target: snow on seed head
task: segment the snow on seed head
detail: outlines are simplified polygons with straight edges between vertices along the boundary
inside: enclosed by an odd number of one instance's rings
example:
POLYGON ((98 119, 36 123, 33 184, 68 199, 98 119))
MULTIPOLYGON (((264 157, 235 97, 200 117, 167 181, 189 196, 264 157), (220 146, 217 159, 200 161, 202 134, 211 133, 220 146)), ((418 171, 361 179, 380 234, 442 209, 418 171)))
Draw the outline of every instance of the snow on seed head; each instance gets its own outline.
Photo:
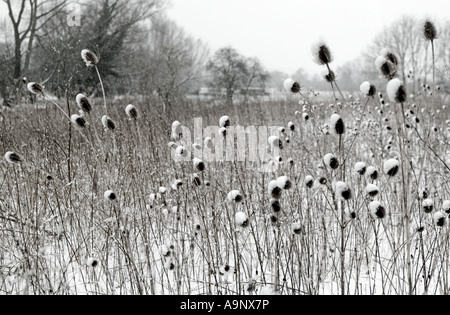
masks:
POLYGON ((87 122, 84 118, 77 114, 72 114, 70 118, 72 123, 77 126, 81 128, 85 128, 87 124, 87 122))
POLYGON ((38 83, 34 82, 31 82, 27 84, 27 89, 32 93, 36 95, 41 95, 43 93, 44 87, 38 83))
POLYGON ((291 187, 292 189, 292 183, 287 176, 281 176, 276 180, 278 187, 282 188, 280 189, 289 190, 291 187))
POLYGON ((376 93, 376 87, 368 81, 366 81, 362 83, 360 87, 360 91, 366 96, 371 97, 375 95, 376 93))
POLYGON ((307 113, 303 113, 302 116, 302 117, 304 121, 308 121, 310 117, 309 116, 307 113))
POLYGON ((114 131, 116 129, 116 125, 115 123, 109 116, 105 115, 104 115, 101 120, 103 125, 105 129, 110 129, 108 130, 114 131))
POLYGON ((301 88, 300 84, 294 80, 290 78, 289 78, 285 80, 283 84, 284 87, 287 91, 295 94, 300 92, 301 88))
POLYGON ((374 197, 378 195, 379 193, 379 189, 376 185, 372 184, 368 184, 365 190, 367 195, 371 197, 374 197))
POLYGON ((331 128, 335 134, 340 135, 344 134, 345 132, 345 125, 341 116, 337 114, 333 114, 330 119, 330 124, 331 128))
POLYGON ((422 207, 425 213, 429 214, 433 212, 434 204, 432 200, 430 199, 425 199, 422 203, 422 207))
POLYGON ((389 159, 391 160, 387 160, 384 164, 384 173, 389 176, 392 177, 394 177, 398 173, 400 166, 400 164, 398 160, 394 159, 389 159))
POLYGON ((323 39, 319 39, 319 40, 312 44, 311 48, 312 58, 313 56, 313 61, 319 65, 326 65, 332 62, 333 61, 333 57, 331 52, 328 46, 323 39))
POLYGON ((288 124, 288 128, 292 131, 295 131, 295 124, 294 126, 293 122, 289 122, 288 124))
POLYGON ((171 252, 168 246, 164 245, 161 245, 159 248, 159 252, 162 257, 166 257, 166 258, 170 256, 171 254, 171 252))
POLYGON ((321 75, 323 79, 329 83, 331 83, 335 81, 336 76, 334 72, 334 71, 326 69, 322 69, 321 71, 321 75))
POLYGON ((5 156, 4 155, 6 161, 11 164, 18 164, 22 162, 22 159, 17 153, 10 151, 6 153, 5 156))
POLYGON ((446 220, 446 216, 441 212, 437 212, 433 215, 433 219, 437 227, 443 227, 445 224, 446 220))
POLYGON ((310 190, 313 187, 314 183, 314 178, 311 176, 306 176, 305 178, 305 182, 306 188, 307 186, 310 190))
POLYGON ((339 198, 340 198, 343 200, 347 200, 351 199, 352 195, 351 189, 349 187, 347 183, 340 181, 336 183, 336 192, 339 198))
POLYGON ((437 39, 437 31, 435 26, 434 23, 429 20, 426 20, 423 24, 423 34, 425 38, 425 39, 433 41, 433 40, 437 39))
POLYGON ((203 161, 197 158, 194 158, 193 160, 193 164, 195 169, 201 172, 205 170, 205 165, 203 161))
POLYGON ((228 201, 233 202, 239 203, 243 201, 243 197, 241 193, 237 190, 233 190, 229 192, 227 196, 228 201))
POLYGON ((115 193, 111 190, 106 190, 104 194, 104 198, 110 201, 114 201, 117 200, 117 197, 115 193))
POLYGON ((206 137, 204 141, 204 144, 205 148, 210 149, 214 148, 213 147, 213 142, 211 138, 210 137, 206 137))
POLYGON ((450 200, 447 200, 443 202, 442 210, 448 214, 450 214, 450 200))
POLYGON ((391 80, 390 80, 387 86, 387 92, 389 97, 392 102, 402 103, 406 101, 406 90, 403 83, 400 79, 396 78, 391 80))
POLYGON ((78 94, 76 97, 76 102, 79 108, 85 113, 90 113, 92 110, 92 105, 89 99, 83 94, 78 94))
POLYGON ((249 226, 249 219, 247 215, 243 212, 237 212, 235 216, 235 220, 236 226, 243 228, 245 228, 249 226))
POLYGON ((227 134, 227 128, 223 127, 222 126, 219 130, 219 134, 221 134, 224 138, 227 134))
POLYGON ((396 55, 387 49, 385 48, 384 48, 380 51, 380 55, 384 57, 390 62, 394 65, 397 66, 398 66, 398 59, 396 55))
POLYGON ((279 187, 277 181, 275 180, 273 181, 271 181, 268 186, 268 192, 271 197, 278 200, 279 199, 281 198, 283 189, 279 187))
POLYGON ((231 123, 230 122, 230 118, 228 116, 224 116, 220 118, 219 125, 221 128, 225 128, 229 127, 231 123))
POLYGON ((375 65, 377 69, 380 74, 387 78, 390 78, 396 74, 397 70, 395 65, 384 56, 379 56, 375 61, 375 65))
POLYGON ((302 225, 300 223, 296 222, 292 223, 291 227, 292 233, 296 235, 300 235, 303 231, 302 225))
POLYGON ((370 213, 373 219, 384 219, 386 215, 386 210, 381 204, 379 201, 374 201, 370 203, 369 206, 370 213))
POLYGON ((362 176, 365 175, 365 174, 367 170, 366 164, 363 162, 359 162, 355 164, 355 172, 360 175, 362 176))
POLYGON ((272 136, 268 138, 268 141, 271 146, 275 148, 283 149, 283 143, 281 139, 279 137, 275 136, 272 136))
POLYGON ((87 67, 93 67, 97 65, 99 61, 99 59, 97 55, 91 51, 87 49, 83 49, 81 53, 82 58, 86 64, 87 67))
POLYGON ((182 137, 182 127, 180 122, 178 121, 174 121, 172 124, 172 136, 174 139, 178 139, 182 137))
POLYGON ((95 268, 96 267, 99 265, 99 261, 96 259, 92 257, 89 257, 86 262, 86 265, 89 267, 95 268))
POLYGON ((127 116, 131 119, 136 120, 138 118, 139 114, 135 106, 131 104, 128 104, 125 110, 127 116))
POLYGON ((326 166, 332 168, 330 169, 336 170, 339 166, 339 162, 336 156, 330 153, 328 154, 326 154, 323 159, 326 166))

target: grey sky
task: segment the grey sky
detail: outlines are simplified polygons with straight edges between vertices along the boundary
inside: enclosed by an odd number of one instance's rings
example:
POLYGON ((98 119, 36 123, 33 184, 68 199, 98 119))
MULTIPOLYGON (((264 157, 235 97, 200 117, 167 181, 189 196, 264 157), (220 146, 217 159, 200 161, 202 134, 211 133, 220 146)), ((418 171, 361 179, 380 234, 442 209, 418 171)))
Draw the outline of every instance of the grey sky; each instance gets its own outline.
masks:
POLYGON ((429 18, 436 21, 443 18, 450 18, 450 0, 429 0, 425 1, 409 0, 380 0, 372 1, 350 0, 213 0, 172 0, 168 12, 169 17, 174 20, 190 34, 201 39, 208 44, 213 52, 219 48, 231 45, 244 55, 258 57, 268 70, 278 70, 291 74, 301 67, 310 72, 321 70, 312 60, 310 51, 311 43, 322 37, 329 45, 335 56, 334 66, 339 65, 360 55, 378 32, 382 30, 384 25, 388 24, 404 14, 412 15, 421 18, 429 18))

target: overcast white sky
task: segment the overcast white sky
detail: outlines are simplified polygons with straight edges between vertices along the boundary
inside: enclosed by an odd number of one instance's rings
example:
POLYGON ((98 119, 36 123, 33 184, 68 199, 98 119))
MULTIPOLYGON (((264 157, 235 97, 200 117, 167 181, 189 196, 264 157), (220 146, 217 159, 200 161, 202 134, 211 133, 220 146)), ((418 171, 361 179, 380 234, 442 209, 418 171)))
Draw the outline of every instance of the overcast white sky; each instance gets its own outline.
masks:
POLYGON ((411 0, 283 0, 172 0, 167 14, 191 35, 206 42, 213 52, 221 47, 232 46, 245 55, 258 57, 269 71, 278 70, 291 74, 301 67, 310 72, 321 70, 312 61, 310 50, 311 44, 321 37, 327 41, 335 56, 335 67, 360 55, 374 37, 383 27, 404 14, 437 20, 450 17, 450 0, 429 0, 423 1, 411 0))

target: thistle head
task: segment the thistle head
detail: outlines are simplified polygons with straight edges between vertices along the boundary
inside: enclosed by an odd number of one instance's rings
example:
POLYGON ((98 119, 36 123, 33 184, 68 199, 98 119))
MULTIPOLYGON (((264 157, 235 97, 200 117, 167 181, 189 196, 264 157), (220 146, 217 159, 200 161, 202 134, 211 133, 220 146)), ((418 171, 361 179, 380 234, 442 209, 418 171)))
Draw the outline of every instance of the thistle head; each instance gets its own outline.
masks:
POLYGON ((296 94, 294 93, 298 93, 301 91, 301 87, 299 83, 296 81, 290 78, 288 79, 286 79, 283 84, 284 87, 287 91, 296 94))
POLYGON ((92 105, 89 99, 83 94, 78 94, 76 98, 76 102, 79 108, 85 113, 90 113, 92 110, 92 105))
POLYGON ((42 95, 44 90, 44 87, 40 84, 35 82, 31 82, 27 84, 27 89, 32 93, 36 95, 42 95))
POLYGON ((91 51, 87 49, 83 49, 85 50, 82 50, 81 55, 83 60, 86 64, 87 67, 93 67, 97 65, 99 61, 99 59, 97 55, 91 51))
POLYGON ((377 91, 375 86, 368 81, 366 81, 362 83, 360 87, 360 91, 366 96, 371 97, 375 96, 376 92, 377 91))
POLYGON ((405 87, 403 83, 400 79, 396 78, 391 80, 390 80, 387 86, 387 92, 389 97, 392 102, 403 103, 406 101, 407 96, 405 87))
POLYGON ((320 39, 312 45, 311 50, 314 62, 318 64, 319 65, 326 65, 332 62, 333 61, 333 57, 331 52, 328 46, 325 42, 324 40, 320 39))
POLYGON ((139 114, 135 106, 131 104, 129 104, 126 108, 125 110, 126 114, 130 119, 135 120, 138 118, 139 114))
POLYGON ((429 20, 426 20, 423 24, 423 30, 422 28, 423 34, 426 40, 434 41, 433 40, 437 39, 437 31, 435 26, 434 23, 429 20))

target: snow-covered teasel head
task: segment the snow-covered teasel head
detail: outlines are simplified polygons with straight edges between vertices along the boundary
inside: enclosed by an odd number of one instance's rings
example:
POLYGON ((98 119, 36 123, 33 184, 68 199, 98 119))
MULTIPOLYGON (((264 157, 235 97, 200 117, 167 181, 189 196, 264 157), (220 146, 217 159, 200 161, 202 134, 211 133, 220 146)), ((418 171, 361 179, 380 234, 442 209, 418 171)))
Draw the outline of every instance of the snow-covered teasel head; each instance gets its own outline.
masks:
POLYGON ((329 70, 325 68, 321 70, 321 75, 323 79, 329 83, 335 82, 336 76, 334 72, 335 71, 329 70))
POLYGON ((377 90, 375 86, 368 81, 366 81, 362 83, 360 87, 360 90, 364 95, 368 97, 372 97, 375 96, 377 90))
POLYGON ((139 115, 137 108, 134 105, 130 104, 126 106, 125 110, 126 114, 129 118, 130 119, 134 120, 138 119, 139 115))
POLYGON ((340 115, 336 114, 333 114, 330 119, 330 124, 331 128, 335 134, 339 135, 343 135, 344 134, 346 129, 345 126, 344 122, 340 115))
POLYGON ((204 144, 205 148, 210 149, 212 149, 214 145, 213 146, 213 142, 211 138, 210 137, 206 137, 204 140, 204 144))
POLYGON ((16 153, 12 151, 10 151, 6 153, 5 156, 4 155, 6 161, 11 164, 21 164, 19 163, 23 162, 22 158, 16 153))
POLYGON ((297 222, 293 222, 295 223, 292 223, 291 228, 293 234, 295 235, 299 235, 303 233, 304 231, 303 227, 302 227, 301 223, 297 222))
POLYGON ((183 134, 183 131, 181 123, 178 121, 174 121, 172 124, 172 138, 177 139, 181 138, 183 134))
POLYGON ((329 153, 324 156, 323 160, 326 166, 332 168, 330 169, 336 170, 339 166, 339 161, 337 157, 334 154, 330 153, 329 153))
POLYGON ((248 217, 246 213, 242 212, 237 212, 235 216, 235 223, 237 227, 243 228, 247 228, 250 224, 250 222, 248 217))
POLYGON ((368 184, 365 189, 367 195, 371 197, 374 197, 378 195, 379 193, 379 189, 376 185, 372 184, 368 184))
POLYGON ((87 122, 84 117, 81 116, 77 114, 72 114, 74 115, 71 115, 70 119, 73 124, 81 128, 85 128, 87 126, 87 122))
POLYGON ((281 176, 276 180, 278 187, 282 188, 280 189, 289 190, 291 187, 292 189, 292 183, 287 176, 281 176))
POLYGON ((387 160, 384 164, 384 173, 389 176, 392 177, 394 177, 398 172, 400 168, 400 163, 398 160, 394 159, 389 159, 391 160, 387 160))
POLYGON ((311 51, 313 59, 313 61, 319 65, 326 65, 332 62, 333 61, 333 57, 331 52, 328 46, 323 39, 320 39, 314 43, 311 47, 311 51))
POLYGON ((108 130, 114 131, 116 129, 116 125, 115 123, 109 116, 105 115, 104 115, 101 120, 103 125, 105 129, 110 129, 108 130))
POLYGON ((435 212, 433 216, 434 223, 435 221, 436 226, 441 227, 443 227, 445 225, 446 219, 446 215, 444 213, 440 212, 435 212))
POLYGON ((390 62, 393 64, 393 65, 398 66, 398 59, 396 55, 386 48, 384 48, 380 51, 380 55, 384 57, 390 62))
POLYGON ((387 92, 389 97, 392 102, 402 103, 406 101, 407 96, 405 87, 403 83, 400 79, 396 78, 391 80, 390 80, 387 86, 387 92))
POLYGON ((433 202, 431 199, 425 199, 422 203, 422 207, 425 213, 429 214, 433 212, 434 207, 434 203, 433 202))
POLYGON ((356 173, 362 176, 364 176, 366 174, 367 168, 366 163, 362 162, 357 162, 354 169, 356 173))
POLYGON ((76 97, 76 102, 79 108, 85 113, 90 113, 92 110, 92 105, 90 101, 85 94, 78 94, 76 97))
POLYGON ((346 201, 352 198, 352 193, 347 183, 340 181, 336 183, 336 187, 335 189, 337 194, 339 198, 346 201))
POLYGON ((314 184, 314 178, 311 176, 309 175, 305 177, 305 183, 306 187, 310 189, 313 188, 314 184))
POLYGON ((205 170, 205 165, 203 161, 197 158, 194 158, 193 161, 194 168, 199 171, 202 172, 205 170))
POLYGON ((83 49, 81 53, 82 58, 86 64, 87 67, 93 67, 97 65, 99 61, 99 59, 97 55, 91 51, 87 49, 83 49))
POLYGON ((107 190, 106 192, 105 190, 104 197, 106 200, 113 201, 117 200, 117 195, 111 190, 107 190))
POLYGON ((281 198, 283 189, 278 186, 278 182, 275 180, 274 180, 270 182, 268 186, 268 192, 271 197, 278 200, 281 198))
POLYGON ((397 67, 390 61, 384 56, 380 56, 375 60, 375 64, 376 68, 381 75, 389 79, 393 77, 397 72, 397 67))
POLYGON ((442 209, 445 213, 446 213, 450 215, 450 200, 446 200, 443 202, 442 209))
POLYGON ((219 121, 219 127, 224 128, 230 127, 231 123, 229 116, 222 116, 219 121))
POLYGON ((44 87, 40 84, 35 82, 31 82, 27 84, 27 89, 33 94, 38 95, 42 95, 44 90, 44 87))
POLYGON ((273 147, 276 148, 281 149, 282 151, 283 147, 283 143, 281 139, 279 137, 275 136, 270 136, 268 139, 269 144, 273 147))
POLYGON ((370 203, 369 206, 370 213, 373 219, 384 219, 386 216, 386 210, 384 206, 378 201, 374 201, 370 203))
POLYGON ((88 267, 95 268, 98 266, 99 266, 99 262, 96 258, 90 257, 89 257, 86 262, 86 266, 88 267))
POLYGON ((290 92, 296 94, 294 93, 298 93, 301 91, 301 87, 299 83, 296 81, 290 78, 289 78, 284 81, 283 85, 286 91, 290 92))
POLYGON ((233 202, 239 203, 243 201, 244 198, 243 197, 241 193, 237 190, 233 190, 229 192, 227 196, 228 201, 233 202))

